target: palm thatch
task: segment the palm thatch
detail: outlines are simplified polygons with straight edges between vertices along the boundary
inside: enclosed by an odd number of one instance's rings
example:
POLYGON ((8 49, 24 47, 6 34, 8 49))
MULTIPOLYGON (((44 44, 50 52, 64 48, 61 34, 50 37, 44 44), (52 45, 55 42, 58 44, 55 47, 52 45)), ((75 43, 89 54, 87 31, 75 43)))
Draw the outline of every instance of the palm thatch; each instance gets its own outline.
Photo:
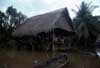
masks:
POLYGON ((69 32, 73 32, 73 28, 71 18, 70 20, 69 14, 66 8, 62 8, 48 13, 47 13, 35 16, 32 17, 26 20, 23 24, 16 28, 17 29, 13 32, 13 36, 20 36, 31 35, 35 35, 41 32, 48 32, 52 30, 53 29, 58 28, 63 29, 69 32))

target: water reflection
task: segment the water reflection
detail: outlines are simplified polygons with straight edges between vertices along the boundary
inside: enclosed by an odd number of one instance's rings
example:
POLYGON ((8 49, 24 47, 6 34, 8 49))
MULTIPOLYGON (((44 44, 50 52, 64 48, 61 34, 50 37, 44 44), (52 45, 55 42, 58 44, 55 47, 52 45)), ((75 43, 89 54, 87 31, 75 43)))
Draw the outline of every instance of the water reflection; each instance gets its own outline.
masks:
POLYGON ((64 53, 56 52, 34 52, 32 53, 33 55, 33 64, 35 64, 40 63, 49 59, 58 55, 60 55, 64 53))

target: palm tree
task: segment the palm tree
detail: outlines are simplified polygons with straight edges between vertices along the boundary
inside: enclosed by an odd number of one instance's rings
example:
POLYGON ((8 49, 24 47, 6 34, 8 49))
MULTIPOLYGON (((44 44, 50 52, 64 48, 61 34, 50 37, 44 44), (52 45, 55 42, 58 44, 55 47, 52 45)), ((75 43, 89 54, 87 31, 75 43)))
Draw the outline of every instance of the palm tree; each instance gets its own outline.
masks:
POLYGON ((74 27, 76 31, 77 37, 78 35, 78 40, 77 41, 79 46, 80 44, 80 47, 91 49, 94 50, 92 48, 96 47, 93 45, 96 39, 96 38, 100 31, 100 20, 99 22, 100 17, 98 16, 93 16, 92 13, 94 10, 95 9, 99 6, 90 5, 92 4, 90 3, 88 3, 82 2, 80 6, 80 7, 77 8, 79 9, 78 12, 74 11, 76 12, 76 16, 73 20, 74 24, 73 22, 74 26, 74 27))

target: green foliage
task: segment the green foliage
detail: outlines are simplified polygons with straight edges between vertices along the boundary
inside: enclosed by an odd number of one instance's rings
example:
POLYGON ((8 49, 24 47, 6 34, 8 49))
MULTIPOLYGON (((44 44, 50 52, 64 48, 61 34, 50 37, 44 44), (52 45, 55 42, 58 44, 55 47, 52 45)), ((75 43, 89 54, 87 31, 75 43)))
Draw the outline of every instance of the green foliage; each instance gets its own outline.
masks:
POLYGON ((9 9, 6 10, 6 14, 8 19, 8 23, 9 21, 8 26, 9 30, 16 28, 18 25, 22 24, 22 23, 27 17, 20 12, 17 12, 17 10, 11 6, 7 8, 9 9))
POLYGON ((27 17, 23 14, 22 13, 17 11, 17 9, 12 7, 13 6, 9 6, 6 11, 7 12, 4 12, 0 11, 0 48, 5 48, 14 47, 14 45, 10 45, 9 42, 9 41, 13 39, 12 35, 12 31, 19 25, 23 23, 27 17))
POLYGON ((82 2, 79 8, 78 12, 76 12, 76 16, 73 21, 74 23, 74 27, 76 31, 78 38, 79 39, 77 39, 80 44, 77 45, 83 45, 80 47, 84 46, 88 48, 90 44, 90 47, 92 47, 93 44, 94 46, 94 43, 98 34, 100 33, 100 20, 99 22, 100 17, 98 16, 93 16, 92 13, 98 6, 91 5, 91 3, 88 3, 82 2), (92 42, 92 45, 91 44, 92 42))
POLYGON ((6 26, 5 28, 6 24, 6 16, 1 10, 0 13, 0 31, 1 33, 5 32, 6 26))

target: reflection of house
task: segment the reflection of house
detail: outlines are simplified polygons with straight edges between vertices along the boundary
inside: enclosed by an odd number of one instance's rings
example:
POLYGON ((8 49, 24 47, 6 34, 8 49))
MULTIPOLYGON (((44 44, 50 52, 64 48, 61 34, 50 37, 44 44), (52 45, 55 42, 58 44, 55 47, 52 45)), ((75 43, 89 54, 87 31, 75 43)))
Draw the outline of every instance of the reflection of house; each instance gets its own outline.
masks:
POLYGON ((51 48, 55 47, 51 45, 57 45, 58 48, 58 46, 61 47, 65 47, 66 45, 70 45, 69 42, 70 42, 72 37, 74 33, 71 19, 70 18, 68 12, 66 8, 63 8, 61 9, 47 13, 35 16, 32 17, 28 19, 21 25, 17 28, 16 29, 13 33, 13 36, 19 37, 28 36, 33 36, 39 38, 37 39, 41 39, 41 41, 45 44, 46 42, 48 43, 48 47, 53 47, 51 48), (44 41, 45 39, 46 41, 44 41))

